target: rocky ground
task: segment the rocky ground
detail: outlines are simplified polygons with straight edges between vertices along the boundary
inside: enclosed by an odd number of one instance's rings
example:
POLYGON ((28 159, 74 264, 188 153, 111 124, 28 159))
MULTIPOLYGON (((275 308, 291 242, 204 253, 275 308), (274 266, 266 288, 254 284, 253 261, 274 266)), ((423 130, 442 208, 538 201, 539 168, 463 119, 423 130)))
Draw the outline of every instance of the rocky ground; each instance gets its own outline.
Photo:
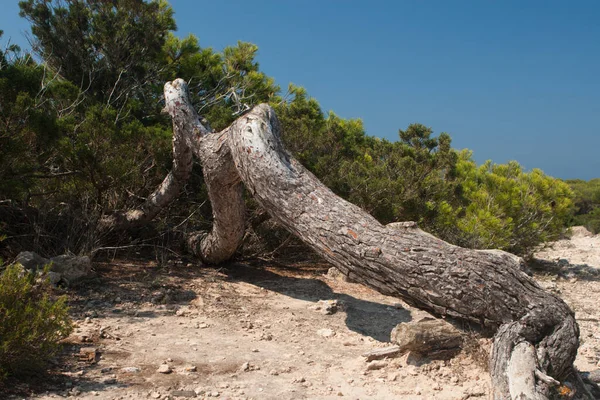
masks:
MULTIPOLYGON (((328 266, 314 263, 288 263, 284 265, 263 261, 230 264, 218 269, 201 267, 188 260, 175 259, 164 263, 110 261, 94 264, 96 279, 67 289, 77 327, 68 341, 66 353, 56 366, 56 373, 35 384, 21 385, 9 389, 5 397, 13 398, 52 399, 66 397, 89 399, 176 399, 180 398, 271 399, 488 399, 490 386, 486 365, 490 342, 484 339, 475 340, 463 351, 451 359, 430 359, 408 354, 393 359, 368 361, 361 354, 389 345, 390 332, 398 323, 417 320, 428 315, 394 298, 384 296, 364 287, 327 274, 328 266)), ((600 237, 591 237, 579 232, 568 242, 562 241, 538 254, 545 272, 535 272, 542 285, 563 297, 575 311, 581 328, 582 343, 576 363, 580 371, 592 372, 600 369, 600 237)))

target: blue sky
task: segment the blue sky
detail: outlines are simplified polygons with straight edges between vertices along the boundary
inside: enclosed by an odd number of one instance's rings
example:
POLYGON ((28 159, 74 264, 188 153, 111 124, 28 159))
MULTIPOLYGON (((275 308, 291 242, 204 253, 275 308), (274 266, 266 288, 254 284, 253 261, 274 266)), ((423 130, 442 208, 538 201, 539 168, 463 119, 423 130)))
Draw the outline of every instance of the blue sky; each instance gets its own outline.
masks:
MULTIPOLYGON (((528 169, 539 168, 556 177, 590 179, 600 175, 600 1, 466 1, 343 1, 339 0, 267 1, 221 1, 171 0, 181 37, 191 32, 199 37, 201 45, 219 50, 240 40, 258 44, 260 67, 284 89, 290 81, 304 87, 319 101, 325 111, 332 110, 342 117, 362 119, 368 134, 395 140, 399 129, 415 121, 432 127, 436 133, 444 131, 452 135, 454 148, 471 148, 478 163, 490 159, 499 163, 515 159, 528 169)), ((2 0, 0 11, 0 29, 5 30, 4 43, 10 36, 14 42, 25 44, 22 34, 28 30, 27 23, 18 17, 18 1, 2 0)))

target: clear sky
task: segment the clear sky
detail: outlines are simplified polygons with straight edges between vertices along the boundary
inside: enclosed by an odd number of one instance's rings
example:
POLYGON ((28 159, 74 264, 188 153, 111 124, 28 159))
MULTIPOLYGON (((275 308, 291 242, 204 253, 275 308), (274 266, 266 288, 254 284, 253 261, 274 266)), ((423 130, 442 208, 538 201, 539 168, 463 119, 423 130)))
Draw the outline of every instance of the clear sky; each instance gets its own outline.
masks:
MULTIPOLYGON (((395 140, 398 131, 414 121, 432 127, 436 133, 444 131, 452 135, 454 148, 471 148, 478 163, 490 159, 499 163, 515 159, 528 169, 538 168, 555 177, 589 179, 600 175, 600 1, 509 1, 464 0, 423 1, 281 0, 225 1, 171 0, 180 37, 192 33, 199 37, 201 46, 221 49, 240 40, 258 44, 260 68, 285 88, 289 82, 305 87, 321 104, 325 111, 332 110, 342 117, 362 119, 368 134, 395 140)), ((5 31, 3 42, 10 37, 16 43, 26 43, 21 33, 28 31, 27 23, 19 18, 17 0, 0 0, 0 28, 5 31)))

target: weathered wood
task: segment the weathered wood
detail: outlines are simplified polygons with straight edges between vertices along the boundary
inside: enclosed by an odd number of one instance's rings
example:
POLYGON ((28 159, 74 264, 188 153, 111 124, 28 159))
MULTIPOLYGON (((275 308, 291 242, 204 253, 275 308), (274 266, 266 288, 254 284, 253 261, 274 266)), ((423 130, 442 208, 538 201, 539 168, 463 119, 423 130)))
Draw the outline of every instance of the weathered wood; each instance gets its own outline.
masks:
POLYGON ((383 348, 376 349, 362 354, 362 356, 366 358, 366 361, 370 361, 394 357, 402 353, 402 349, 399 346, 395 345, 394 346, 390 346, 383 348))
MULTIPOLYGON (((236 244, 238 230, 243 216, 239 183, 240 179, 255 198, 272 216, 346 275, 385 294, 400 297, 410 304, 437 315, 479 324, 490 332, 496 332, 491 360, 491 369, 495 400, 512 398, 511 388, 522 386, 517 375, 509 372, 526 361, 535 382, 526 379, 529 388, 541 399, 547 399, 547 386, 535 380, 535 370, 561 381, 571 373, 579 342, 579 331, 572 311, 560 298, 543 290, 536 282, 522 271, 524 263, 519 257, 500 251, 477 251, 454 246, 420 230, 412 224, 392 224, 384 226, 358 207, 338 197, 285 151, 280 140, 280 128, 274 112, 268 105, 259 105, 220 134, 194 136, 195 153, 201 158, 204 168, 216 177, 223 174, 223 181, 215 177, 209 189, 217 228, 228 230, 232 235, 218 233, 195 249, 204 260, 222 260, 236 244), (216 247, 219 257, 207 257, 216 247), (535 349, 535 358, 531 364, 531 346, 535 349)), ((176 80, 170 87, 177 92, 180 112, 171 112, 175 124, 187 125, 193 132, 199 122, 188 101, 185 85, 176 80)))
POLYGON ((398 324, 391 332, 391 342, 397 344, 402 353, 409 351, 425 355, 442 351, 459 349, 464 341, 464 333, 460 331, 448 322, 438 319, 426 319, 428 320, 412 321, 398 324))
POLYGON ((242 192, 243 188, 239 176, 232 160, 228 145, 228 130, 209 135, 209 130, 200 122, 200 118, 189 101, 189 95, 187 85, 183 80, 178 79, 170 83, 166 83, 164 90, 166 109, 173 118, 174 130, 183 131, 185 141, 202 163, 204 178, 213 212, 213 221, 212 230, 208 233, 201 232, 191 235, 188 239, 188 244, 193 253, 208 263, 217 263, 228 260, 232 257, 242 241, 245 228, 245 205, 242 192))

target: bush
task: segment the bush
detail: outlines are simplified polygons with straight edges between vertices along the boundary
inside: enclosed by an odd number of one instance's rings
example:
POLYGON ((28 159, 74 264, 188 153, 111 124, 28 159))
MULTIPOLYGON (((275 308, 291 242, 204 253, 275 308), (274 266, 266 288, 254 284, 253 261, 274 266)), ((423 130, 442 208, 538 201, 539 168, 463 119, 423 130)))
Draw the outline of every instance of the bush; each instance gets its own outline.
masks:
POLYGON ((60 347, 59 341, 69 335, 72 329, 65 296, 53 299, 51 295, 51 286, 47 279, 39 279, 35 273, 25 273, 20 265, 9 265, 0 276, 0 379, 7 376, 22 377, 41 371, 47 366, 49 360, 56 354, 60 347))
POLYGON ((570 225, 575 226, 580 225, 584 226, 591 232, 595 234, 600 233, 600 179, 596 178, 588 181, 578 180, 567 180, 566 182, 571 188, 575 194, 575 213, 570 225))

